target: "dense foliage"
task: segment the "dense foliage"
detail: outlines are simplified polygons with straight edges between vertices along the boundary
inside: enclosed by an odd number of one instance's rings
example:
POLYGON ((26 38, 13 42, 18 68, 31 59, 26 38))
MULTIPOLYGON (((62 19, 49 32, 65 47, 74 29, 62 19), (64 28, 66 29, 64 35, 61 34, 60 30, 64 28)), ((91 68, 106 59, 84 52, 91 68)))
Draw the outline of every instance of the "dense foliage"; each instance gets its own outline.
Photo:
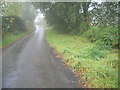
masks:
POLYGON ((80 30, 83 24, 83 23, 87 25, 84 26, 86 27, 81 29, 86 29, 90 26, 86 23, 82 22, 82 21, 86 20, 84 21, 88 22, 88 14, 87 16, 88 7, 90 3, 33 3, 33 5, 38 7, 39 9, 39 6, 41 10, 45 15, 47 21, 50 25, 54 25, 54 27, 67 33, 70 32, 76 33, 77 34, 80 30), (84 14, 82 13, 82 9, 78 7, 80 7, 80 4, 82 8, 83 6, 83 10, 84 14))
POLYGON ((118 32, 118 27, 108 26, 110 27, 102 28, 102 29, 96 26, 92 27, 91 28, 91 29, 87 31, 87 32, 83 34, 87 39, 88 37, 88 41, 89 39, 92 43, 93 42, 102 47, 104 47, 104 49, 112 49, 110 48, 118 49, 119 45, 118 41, 119 37, 118 32))
POLYGON ((91 42, 95 42, 99 44, 103 45, 106 47, 111 47, 118 48, 119 44, 118 46, 118 3, 116 2, 104 2, 100 3, 92 2, 58 2, 36 3, 34 2, 33 4, 36 8, 41 10, 41 12, 45 15, 46 21, 47 19, 48 24, 52 25, 55 30, 59 30, 66 33, 69 33, 77 35, 81 35, 88 31, 87 34, 88 32, 87 36, 91 42))
POLYGON ((53 2, 45 3, 36 3, 34 2, 33 4, 37 9, 40 8, 42 12, 43 13, 44 13, 46 19, 49 24, 54 26, 56 28, 67 33, 70 32, 74 33, 75 34, 80 34, 88 30, 91 25, 97 25, 101 27, 105 27, 111 25, 113 26, 117 24, 117 20, 118 6, 117 2, 106 2, 102 3, 82 2, 59 2, 61 3, 57 2, 51 3, 53 2))
MULTIPOLYGON (((48 43, 49 41, 50 46, 54 47, 56 51, 58 56, 57 57, 63 58, 62 60, 65 64, 66 65, 71 68, 74 73, 79 76, 80 76, 80 81, 82 78, 82 83, 86 86, 92 88, 117 88, 118 86, 118 51, 116 50, 110 49, 110 46, 107 46, 104 44, 101 45, 101 43, 107 43, 105 44, 109 43, 104 41, 105 40, 98 34, 102 34, 104 32, 100 31, 98 32, 100 33, 94 33, 94 30, 89 30, 83 34, 84 35, 78 36, 70 35, 58 32, 49 27, 50 28, 46 28, 46 36, 48 43), (90 40, 94 40, 92 39, 96 38, 94 42, 90 42, 90 40), (101 40, 103 39, 103 41, 101 42, 99 42, 99 38, 101 40), (88 38, 90 37, 95 37, 93 38, 88 38), (97 34, 99 37, 98 39, 97 34)), ((111 31, 114 29, 112 28, 107 29, 111 31)), ((103 37, 107 38, 109 37, 105 35, 103 37)), ((97 27, 95 27, 93 28, 98 30, 97 27)), ((107 31, 106 29, 105 34, 107 31)))
POLYGON ((82 78, 83 78, 85 82, 85 86, 89 87, 102 88, 117 88, 118 86, 118 49, 119 45, 118 40, 119 39, 118 32, 118 3, 116 2, 105 2, 101 3, 91 2, 54 2, 36 3, 34 2, 33 4, 36 9, 40 9, 41 11, 44 15, 47 22, 53 28, 47 28, 46 30, 47 36, 46 34, 47 39, 51 46, 55 48, 60 54, 63 58, 63 62, 67 64, 73 71, 74 72, 82 78), (59 30, 60 31, 55 31, 55 30, 59 30), (60 33, 63 32, 65 33, 60 33))
POLYGON ((3 29, 1 30, 8 32, 6 31, 10 31, 12 32, 15 28, 17 31, 18 27, 20 29, 18 30, 25 31, 26 27, 25 29, 25 25, 32 26, 33 28, 33 22, 35 17, 35 13, 33 8, 30 3, 26 3, 14 2, 0 2, 1 10, 0 14, 4 17, 2 17, 2 21, 3 29), (27 7, 27 11, 26 9, 27 7))
MULTIPOLYGON (((11 32, 15 34, 17 34, 17 31, 21 31, 22 32, 22 31, 26 31, 27 30, 27 28, 26 29, 25 22, 20 18, 18 16, 4 16, 2 17, 2 31, 3 31, 3 37, 6 32, 11 32)), ((3 38, 4 38, 4 37, 3 38)))
MULTIPOLYGON (((0 11, 1 9, 0 16, 1 14, 2 18, 0 18, 2 22, 0 22, 0 25, 2 25, 2 28, 0 30, 0 34, 2 31, 2 38, 3 42, 2 44, 3 44, 3 47, 8 45, 16 40, 21 37, 29 32, 30 32, 35 29, 35 27, 33 23, 34 23, 35 15, 35 10, 33 6, 32 6, 30 2, 0 2, 0 8, 1 6, 0 11)), ((2 45, 1 45, 0 46, 1 48, 2 46, 2 45)), ((0 41, 0 43, 2 42, 2 41, 0 41)))

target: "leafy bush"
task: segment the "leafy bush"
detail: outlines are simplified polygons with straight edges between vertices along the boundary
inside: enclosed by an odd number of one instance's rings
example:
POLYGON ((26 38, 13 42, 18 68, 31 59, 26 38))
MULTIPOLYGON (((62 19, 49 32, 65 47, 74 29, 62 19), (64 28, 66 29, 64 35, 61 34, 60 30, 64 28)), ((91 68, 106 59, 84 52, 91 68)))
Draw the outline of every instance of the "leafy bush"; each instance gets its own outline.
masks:
POLYGON ((14 30, 25 31, 27 30, 25 24, 25 23, 20 17, 16 16, 3 16, 2 19, 2 28, 3 32, 14 32, 14 30))
POLYGON ((101 29, 97 26, 92 26, 94 27, 90 27, 92 28, 85 33, 84 34, 83 36, 86 36, 91 42, 95 42, 97 45, 101 45, 102 47, 102 45, 107 48, 109 47, 113 47, 114 49, 114 47, 118 48, 118 36, 119 38, 118 33, 118 29, 119 28, 110 26, 103 29, 101 29))
POLYGON ((106 52, 102 50, 97 46, 96 46, 91 45, 87 46, 80 51, 81 56, 79 57, 87 58, 95 60, 100 60, 100 58, 104 58, 106 54, 106 52))

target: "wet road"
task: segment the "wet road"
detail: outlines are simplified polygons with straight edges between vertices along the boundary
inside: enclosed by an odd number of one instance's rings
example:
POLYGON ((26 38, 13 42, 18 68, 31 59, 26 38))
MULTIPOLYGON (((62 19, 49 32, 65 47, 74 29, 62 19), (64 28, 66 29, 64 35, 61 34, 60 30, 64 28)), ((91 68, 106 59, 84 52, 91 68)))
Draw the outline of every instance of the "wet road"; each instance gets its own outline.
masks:
POLYGON ((54 57, 51 55, 49 47, 45 39, 44 35, 44 31, 42 27, 38 27, 36 31, 35 31, 31 34, 23 39, 20 40, 13 45, 3 50, 2 59, 2 76, 3 74, 2 83, 2 87, 5 88, 67 88, 76 87, 68 83, 70 82, 66 76, 57 65, 55 61, 54 62, 54 57))

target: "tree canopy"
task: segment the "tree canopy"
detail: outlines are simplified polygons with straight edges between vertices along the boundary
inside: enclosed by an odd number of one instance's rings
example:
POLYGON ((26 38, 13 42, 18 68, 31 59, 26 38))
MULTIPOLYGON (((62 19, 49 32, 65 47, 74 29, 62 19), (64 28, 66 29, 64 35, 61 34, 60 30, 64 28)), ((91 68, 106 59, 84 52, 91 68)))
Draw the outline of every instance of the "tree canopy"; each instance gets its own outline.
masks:
POLYGON ((24 28, 27 26, 30 27, 34 27, 33 23, 36 15, 35 14, 35 10, 33 6, 32 6, 30 2, 0 2, 1 11, 0 13, 2 17, 2 29, 3 33, 6 32, 12 32, 16 31, 14 29, 21 31, 25 31, 29 29, 24 28))
POLYGON ((117 23, 118 3, 116 2, 104 2, 100 3, 90 2, 53 2, 45 2, 41 3, 41 2, 38 3, 34 2, 33 4, 36 9, 40 9, 43 14, 44 14, 47 21, 50 25, 52 25, 59 30, 66 32, 66 33, 71 32, 75 34, 81 34, 86 31, 93 25, 97 25, 104 28, 105 27, 109 25, 109 26, 113 26, 117 25, 117 23))

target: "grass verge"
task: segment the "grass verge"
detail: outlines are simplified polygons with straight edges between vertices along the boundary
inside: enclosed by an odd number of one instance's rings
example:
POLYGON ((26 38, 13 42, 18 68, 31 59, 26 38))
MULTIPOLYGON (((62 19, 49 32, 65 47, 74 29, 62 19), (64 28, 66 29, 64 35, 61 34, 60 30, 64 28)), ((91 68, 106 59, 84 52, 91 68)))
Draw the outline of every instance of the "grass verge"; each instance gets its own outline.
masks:
POLYGON ((52 29, 51 27, 47 27, 46 30, 46 38, 49 44, 56 49, 56 50, 63 58, 63 62, 66 63, 67 66, 71 68, 74 73, 79 76, 83 79, 84 86, 94 88, 118 88, 118 53, 114 50, 101 49, 96 43, 91 43, 84 35, 82 36, 74 36, 61 33, 57 31, 53 30, 52 29))
POLYGON ((6 33, 5 33, 4 37, 2 39, 2 45, 1 43, 2 46, 1 47, 3 48, 11 44, 17 40, 23 37, 29 33, 27 32, 17 32, 17 34, 13 34, 13 33, 8 32, 6 33))

